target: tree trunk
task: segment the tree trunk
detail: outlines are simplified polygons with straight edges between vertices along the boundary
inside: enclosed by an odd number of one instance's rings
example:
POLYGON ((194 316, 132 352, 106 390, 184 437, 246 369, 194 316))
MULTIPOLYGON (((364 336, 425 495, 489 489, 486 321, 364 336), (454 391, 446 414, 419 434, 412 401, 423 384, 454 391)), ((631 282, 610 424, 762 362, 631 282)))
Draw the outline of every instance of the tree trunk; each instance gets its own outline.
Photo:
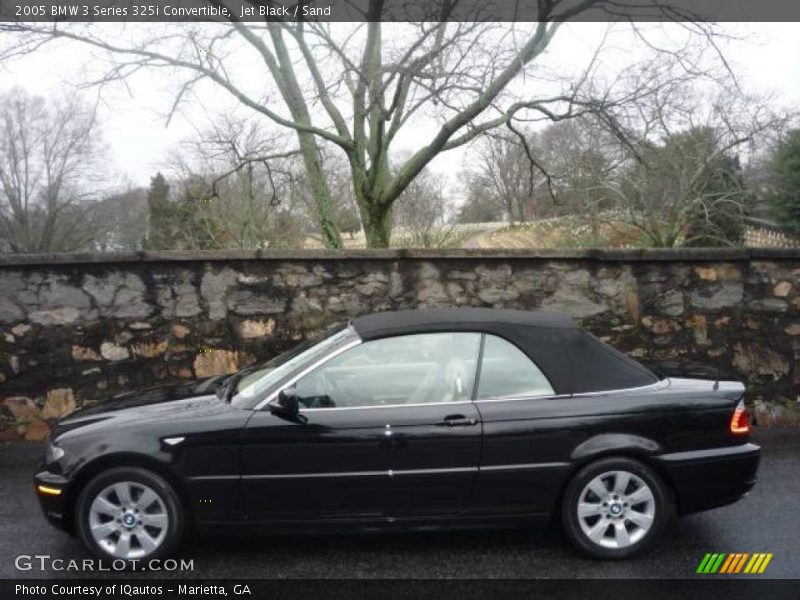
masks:
POLYGON ((520 224, 524 224, 526 221, 524 206, 523 200, 519 199, 518 199, 517 203, 518 207, 518 220, 520 224))
POLYGON ((373 204, 368 206, 367 210, 362 210, 362 223, 364 228, 366 239, 366 246, 369 248, 388 248, 391 240, 391 208, 385 208, 382 206, 373 204))
POLYGON ((315 203, 319 225, 326 247, 331 248, 343 248, 343 242, 338 227, 333 218, 333 201, 320 157, 318 146, 312 134, 298 131, 298 137, 305 166, 315 203))
MULTIPOLYGON (((319 225, 326 247, 333 248, 343 248, 343 242, 338 227, 333 218, 333 203, 328 182, 325 176, 319 146, 314 133, 298 129, 297 135, 312 193, 315 201, 319 225)), ((271 22, 267 25, 273 44, 277 60, 266 51, 265 55, 269 68, 294 121, 306 127, 311 126, 311 118, 305 98, 296 78, 289 52, 284 42, 281 27, 275 22, 271 22)))
POLYGON ((591 240, 591 244, 594 248, 599 245, 599 237, 598 208, 598 204, 591 197, 588 202, 590 209, 590 222, 591 240))

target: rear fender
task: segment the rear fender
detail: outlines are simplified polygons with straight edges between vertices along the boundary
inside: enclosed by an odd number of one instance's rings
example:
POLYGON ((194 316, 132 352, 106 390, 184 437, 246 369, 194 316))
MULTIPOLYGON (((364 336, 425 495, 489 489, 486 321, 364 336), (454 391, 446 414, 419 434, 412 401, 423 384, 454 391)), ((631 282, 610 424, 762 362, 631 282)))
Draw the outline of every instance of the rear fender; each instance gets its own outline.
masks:
POLYGON ((659 454, 663 452, 661 445, 650 439, 630 434, 607 433, 596 435, 584 441, 573 450, 570 457, 572 462, 583 462, 598 457, 616 453, 629 454, 637 454, 649 456, 659 454))
MULTIPOLYGON (((663 449, 661 445, 653 440, 638 435, 615 433, 604 433, 592 436, 580 444, 572 451, 570 458, 572 465, 572 471, 565 481, 556 501, 556 509, 550 522, 557 522, 562 500, 569 481, 581 467, 595 459, 613 455, 622 456, 633 458, 640 457, 645 458, 644 462, 655 469, 660 475, 664 476, 663 471, 655 461, 648 458, 663 453, 663 449)), ((672 482, 668 481, 669 486, 672 482)))

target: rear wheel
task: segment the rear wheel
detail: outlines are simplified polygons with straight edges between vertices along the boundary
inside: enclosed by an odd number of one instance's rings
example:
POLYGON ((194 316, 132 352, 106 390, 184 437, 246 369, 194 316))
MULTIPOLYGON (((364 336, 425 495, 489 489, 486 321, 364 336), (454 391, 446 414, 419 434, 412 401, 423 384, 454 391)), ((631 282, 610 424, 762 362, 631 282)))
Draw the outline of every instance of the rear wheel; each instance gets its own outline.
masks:
POLYGON ((88 484, 79 497, 77 505, 78 531, 83 542, 94 553, 106 560, 145 561, 166 556, 176 548, 182 536, 184 525, 183 511, 179 500, 174 490, 162 477, 145 469, 124 467, 112 469, 100 474, 88 484))
POLYGON ((610 559, 631 557, 644 551, 660 537, 670 520, 673 510, 669 492, 659 476, 650 468, 638 461, 626 458, 606 458, 584 467, 572 480, 565 491, 562 507, 562 516, 565 532, 575 546, 592 557, 610 559))

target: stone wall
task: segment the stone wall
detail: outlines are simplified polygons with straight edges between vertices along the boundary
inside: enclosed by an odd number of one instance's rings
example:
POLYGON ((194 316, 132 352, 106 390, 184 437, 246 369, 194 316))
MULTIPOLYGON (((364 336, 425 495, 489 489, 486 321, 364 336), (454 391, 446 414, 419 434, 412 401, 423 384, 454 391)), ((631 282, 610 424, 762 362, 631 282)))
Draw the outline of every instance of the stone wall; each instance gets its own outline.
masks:
POLYGON ((115 393, 168 380, 184 380, 229 371, 268 357, 326 326, 372 311, 429 306, 486 306, 563 311, 573 316, 588 329, 630 355, 665 372, 713 376, 718 372, 747 381, 760 424, 796 419, 800 379, 800 250, 703 250, 660 251, 390 251, 362 252, 230 253, 40 256, 0 257, 0 438, 40 439, 47 434, 47 424, 78 405, 103 400, 115 393))

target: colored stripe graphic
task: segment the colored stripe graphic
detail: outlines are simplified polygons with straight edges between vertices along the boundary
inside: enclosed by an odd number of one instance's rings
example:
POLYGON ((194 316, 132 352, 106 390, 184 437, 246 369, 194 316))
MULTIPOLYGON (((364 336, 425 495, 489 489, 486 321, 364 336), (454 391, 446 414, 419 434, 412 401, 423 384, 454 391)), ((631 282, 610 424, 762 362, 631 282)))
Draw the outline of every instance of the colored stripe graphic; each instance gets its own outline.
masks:
POLYGON ((744 570, 744 573, 751 573, 752 570, 756 563, 759 559, 761 555, 761 554, 757 553, 752 555, 752 557, 748 563, 744 570))
POLYGON ((737 574, 743 572, 749 574, 763 574, 767 566, 773 557, 773 553, 732 553, 728 554, 724 553, 706 553, 701 562, 697 568, 696 573, 701 574, 737 574))
POLYGON ((716 573, 721 565, 726 555, 725 553, 720 553, 719 556, 716 561, 711 568, 710 573, 716 573))
POLYGON ((706 554, 697 571, 698 573, 711 574, 716 573, 724 560, 726 555, 725 553, 715 553, 713 554, 706 554))
POLYGON ((758 573, 760 568, 763 561, 766 556, 765 554, 759 554, 759 556, 756 562, 753 566, 751 570, 751 573, 758 573))
POLYGON ((768 564, 772 558, 773 557, 773 553, 768 553, 765 557, 758 572, 760 574, 764 572, 768 564))
POLYGON ((730 568, 735 561, 738 557, 738 554, 729 554, 727 558, 720 569, 720 573, 728 573, 730 568))
POLYGON ((706 553, 703 559, 698 567, 696 571, 696 573, 703 573, 705 572, 705 568, 707 565, 712 555, 710 553, 706 553))
POLYGON ((749 553, 743 553, 737 564, 734 572, 739 573, 742 569, 745 563, 745 562, 749 556, 749 553))

